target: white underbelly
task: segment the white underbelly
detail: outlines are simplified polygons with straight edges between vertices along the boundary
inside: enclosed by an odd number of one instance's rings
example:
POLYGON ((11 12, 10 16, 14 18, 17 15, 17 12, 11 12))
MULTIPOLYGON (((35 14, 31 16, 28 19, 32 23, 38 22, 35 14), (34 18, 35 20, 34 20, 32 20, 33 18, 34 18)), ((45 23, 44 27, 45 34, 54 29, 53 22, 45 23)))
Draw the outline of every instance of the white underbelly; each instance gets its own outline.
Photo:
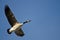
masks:
POLYGON ((21 28, 22 24, 18 23, 17 23, 8 31, 11 32, 12 32, 16 30, 21 28))

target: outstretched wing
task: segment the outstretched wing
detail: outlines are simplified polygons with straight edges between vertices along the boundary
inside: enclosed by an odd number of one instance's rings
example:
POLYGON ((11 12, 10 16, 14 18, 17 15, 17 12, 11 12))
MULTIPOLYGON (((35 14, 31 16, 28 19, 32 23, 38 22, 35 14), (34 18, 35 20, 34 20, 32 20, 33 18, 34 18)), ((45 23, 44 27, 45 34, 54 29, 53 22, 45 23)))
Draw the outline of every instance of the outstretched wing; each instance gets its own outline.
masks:
POLYGON ((18 30, 16 30, 15 33, 17 36, 24 36, 24 33, 22 29, 18 30))
POLYGON ((15 19, 15 17, 12 12, 8 6, 7 4, 5 7, 5 14, 7 18, 9 23, 10 23, 11 27, 12 26, 18 21, 15 19))

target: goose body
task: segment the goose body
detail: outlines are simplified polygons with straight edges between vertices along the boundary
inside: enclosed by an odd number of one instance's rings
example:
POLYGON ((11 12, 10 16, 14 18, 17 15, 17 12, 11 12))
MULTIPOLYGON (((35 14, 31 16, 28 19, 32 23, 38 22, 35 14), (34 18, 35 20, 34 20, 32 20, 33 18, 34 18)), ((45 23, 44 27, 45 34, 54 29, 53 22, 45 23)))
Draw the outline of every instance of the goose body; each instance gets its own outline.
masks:
POLYGON ((8 5, 6 5, 5 8, 5 14, 9 23, 11 26, 11 28, 7 29, 8 34, 12 34, 10 33, 15 32, 16 35, 19 36, 24 36, 24 33, 21 27, 26 23, 30 22, 32 20, 26 20, 25 22, 21 23, 18 22, 15 17, 8 5))

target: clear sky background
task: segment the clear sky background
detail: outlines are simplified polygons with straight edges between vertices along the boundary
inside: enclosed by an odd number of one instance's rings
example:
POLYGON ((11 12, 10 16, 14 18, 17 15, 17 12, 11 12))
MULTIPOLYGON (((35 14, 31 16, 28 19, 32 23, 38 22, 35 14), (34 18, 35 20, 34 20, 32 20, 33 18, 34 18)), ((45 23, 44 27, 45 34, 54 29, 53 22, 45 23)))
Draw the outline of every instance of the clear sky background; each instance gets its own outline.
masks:
POLYGON ((0 0, 0 40, 60 40, 60 0, 0 0), (4 8, 6 4, 8 5, 14 14, 16 18, 19 22, 23 22, 28 19, 29 19, 33 20, 29 23, 24 25, 22 28, 25 34, 25 36, 21 37, 16 36, 14 32, 10 35, 7 33, 7 29, 11 27, 8 22, 5 15, 4 8))

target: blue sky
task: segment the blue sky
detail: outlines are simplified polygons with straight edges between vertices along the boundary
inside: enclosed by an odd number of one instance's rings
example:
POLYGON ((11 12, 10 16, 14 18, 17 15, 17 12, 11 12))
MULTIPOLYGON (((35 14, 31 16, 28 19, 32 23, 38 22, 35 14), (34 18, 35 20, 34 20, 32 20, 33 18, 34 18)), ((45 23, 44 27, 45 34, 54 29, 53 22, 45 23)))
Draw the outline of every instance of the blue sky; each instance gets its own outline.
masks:
POLYGON ((60 0, 0 0, 0 40, 60 40, 60 0), (16 36, 14 32, 10 35, 7 33, 7 29, 11 27, 10 26, 7 20, 5 15, 4 8, 6 4, 9 5, 10 8, 14 14, 16 18, 19 22, 23 22, 28 19, 29 19, 33 20, 29 23, 24 25, 22 28, 25 34, 25 36, 21 37, 16 36))

